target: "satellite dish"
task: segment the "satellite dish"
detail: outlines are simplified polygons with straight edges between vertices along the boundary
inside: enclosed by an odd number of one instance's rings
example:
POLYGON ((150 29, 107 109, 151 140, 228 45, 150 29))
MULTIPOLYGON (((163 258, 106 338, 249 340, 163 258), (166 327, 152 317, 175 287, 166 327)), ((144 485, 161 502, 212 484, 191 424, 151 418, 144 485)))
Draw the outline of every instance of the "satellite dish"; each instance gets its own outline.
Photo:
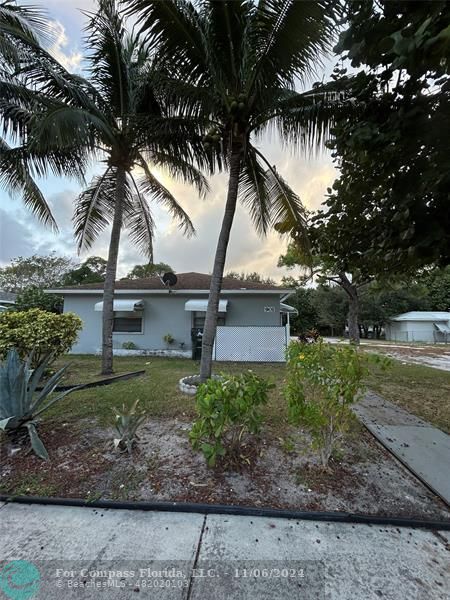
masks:
POLYGON ((170 272, 168 272, 163 275, 162 280, 165 286, 171 287, 175 285, 176 285, 177 281, 178 281, 177 277, 174 273, 170 272))

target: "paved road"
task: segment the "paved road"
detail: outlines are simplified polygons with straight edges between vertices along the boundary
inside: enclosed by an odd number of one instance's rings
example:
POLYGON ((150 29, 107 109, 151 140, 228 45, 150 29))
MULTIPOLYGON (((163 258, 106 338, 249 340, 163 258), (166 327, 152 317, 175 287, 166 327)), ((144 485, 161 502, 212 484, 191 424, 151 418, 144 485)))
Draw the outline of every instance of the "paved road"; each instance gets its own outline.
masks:
POLYGON ((355 412, 363 423, 377 438, 390 451, 450 506, 450 439, 449 435, 394 404, 373 393, 368 393, 363 400, 357 403, 354 407, 355 412))
MULTIPOLYGON (((35 585, 36 594, 25 597, 48 600, 79 598, 185 600, 290 599, 365 600, 385 598, 392 600, 443 600, 450 593, 448 533, 390 527, 249 517, 136 511, 8 504, 0 507, 0 540, 2 567, 14 560, 24 560, 33 563, 13 565, 22 576, 21 584, 35 585)), ((0 598, 18 598, 6 595, 8 580, 3 569, 0 579, 0 598)))

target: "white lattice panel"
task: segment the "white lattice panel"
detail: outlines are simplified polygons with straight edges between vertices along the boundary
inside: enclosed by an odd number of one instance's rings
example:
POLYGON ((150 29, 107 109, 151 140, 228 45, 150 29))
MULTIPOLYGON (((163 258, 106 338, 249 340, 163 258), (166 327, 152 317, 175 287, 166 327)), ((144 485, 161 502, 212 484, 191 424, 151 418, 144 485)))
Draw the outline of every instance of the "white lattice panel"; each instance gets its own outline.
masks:
POLYGON ((285 362, 286 336, 286 328, 281 326, 267 327, 261 327, 251 326, 247 327, 225 326, 219 326, 217 330, 214 356, 216 361, 226 361, 271 362, 285 362))

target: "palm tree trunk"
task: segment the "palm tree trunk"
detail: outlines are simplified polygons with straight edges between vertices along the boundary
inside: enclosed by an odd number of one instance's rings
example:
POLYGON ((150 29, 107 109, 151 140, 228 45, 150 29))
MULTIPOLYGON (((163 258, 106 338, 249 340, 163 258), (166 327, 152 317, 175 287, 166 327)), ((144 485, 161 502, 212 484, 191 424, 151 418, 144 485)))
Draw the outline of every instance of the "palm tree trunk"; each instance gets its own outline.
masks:
POLYGON ((123 204, 125 189, 126 171, 122 168, 118 168, 116 178, 116 186, 114 212, 109 248, 104 287, 103 300, 103 318, 102 341, 102 374, 108 375, 113 373, 113 321, 114 317, 113 304, 118 257, 119 246, 123 217, 123 204))
POLYGON ((202 341, 202 352, 200 370, 200 380, 205 381, 211 377, 212 365, 212 356, 214 341, 216 334, 218 310, 227 250, 231 228, 233 223, 237 201, 242 154, 242 143, 235 143, 232 147, 230 162, 230 168, 227 198, 223 220, 217 245, 212 276, 211 280, 208 304, 207 308, 202 341))

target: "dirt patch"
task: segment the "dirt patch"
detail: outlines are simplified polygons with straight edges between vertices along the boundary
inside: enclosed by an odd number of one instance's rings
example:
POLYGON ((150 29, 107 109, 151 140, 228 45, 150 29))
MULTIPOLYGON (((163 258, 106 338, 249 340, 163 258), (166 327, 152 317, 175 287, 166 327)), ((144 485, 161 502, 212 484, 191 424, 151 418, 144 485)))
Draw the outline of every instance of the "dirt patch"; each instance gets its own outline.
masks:
POLYGON ((330 472, 323 472, 311 450, 308 435, 291 429, 281 439, 267 427, 257 442, 253 441, 250 464, 237 471, 222 467, 208 468, 202 455, 192 451, 187 436, 192 423, 178 419, 151 419, 140 429, 140 445, 131 456, 116 454, 111 447, 112 432, 107 429, 81 427, 76 431, 70 430, 70 425, 54 427, 48 424, 40 430, 52 460, 46 464, 24 449, 11 456, 12 446, 9 440, 2 441, 2 472, 0 478, 0 490, 4 493, 38 494, 71 497, 163 501, 200 502, 308 510, 346 511, 379 515, 391 515, 427 518, 449 518, 450 514, 443 503, 431 493, 375 441, 371 435, 358 427, 343 449, 332 459, 330 472))
POLYGON ((365 347, 366 351, 381 353, 396 359, 404 363, 413 364, 417 364, 446 371, 450 371, 450 346, 405 346, 377 346, 374 345, 365 347))

